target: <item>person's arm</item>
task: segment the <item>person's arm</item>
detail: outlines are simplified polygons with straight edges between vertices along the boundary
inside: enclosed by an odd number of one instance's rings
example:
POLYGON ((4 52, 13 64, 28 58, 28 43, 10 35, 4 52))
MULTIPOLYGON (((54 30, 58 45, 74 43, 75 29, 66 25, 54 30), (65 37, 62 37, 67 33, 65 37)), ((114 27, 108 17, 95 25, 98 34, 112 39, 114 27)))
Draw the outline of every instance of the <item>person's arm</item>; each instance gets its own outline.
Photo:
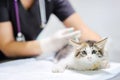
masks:
POLYGON ((11 22, 7 21, 9 22, 0 22, 0 49, 4 54, 5 55, 8 57, 27 57, 39 55, 41 52, 40 46, 38 41, 34 41, 22 42, 16 42, 13 36, 13 33, 12 26, 11 22))
POLYGON ((38 55, 47 55, 51 52, 55 52, 59 50, 61 48, 67 43, 68 43, 68 40, 73 37, 73 36, 81 34, 80 33, 80 31, 74 31, 74 29, 73 28, 69 28, 67 29, 61 30, 57 32, 53 35, 46 38, 40 40, 36 40, 23 42, 16 42, 13 36, 13 31, 12 27, 11 22, 7 21, 9 22, 0 22, 0 49, 4 54, 5 55, 8 57, 12 58, 25 57, 30 57, 38 55))
POLYGON ((77 30, 80 30, 81 32, 81 40, 98 40, 96 41, 101 40, 101 37, 96 33, 88 27, 87 27, 80 17, 75 11, 69 2, 69 0, 53 0, 54 2, 54 7, 55 5, 53 12, 65 25, 65 26, 69 27, 73 27, 77 30))
POLYGON ((81 40, 94 40, 98 41, 101 40, 101 37, 95 32, 88 27, 87 28, 87 24, 86 26, 85 24, 77 13, 73 13, 73 14, 63 21, 63 22, 65 25, 65 26, 69 27, 73 27, 77 30, 80 30, 81 32, 81 40))

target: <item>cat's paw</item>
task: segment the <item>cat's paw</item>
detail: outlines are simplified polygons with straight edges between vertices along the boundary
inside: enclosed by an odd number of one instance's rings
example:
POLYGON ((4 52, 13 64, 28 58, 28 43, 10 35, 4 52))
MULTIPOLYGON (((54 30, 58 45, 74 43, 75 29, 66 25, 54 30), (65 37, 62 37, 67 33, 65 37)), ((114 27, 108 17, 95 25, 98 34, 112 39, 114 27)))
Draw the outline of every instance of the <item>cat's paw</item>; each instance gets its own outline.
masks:
POLYGON ((110 65, 108 61, 103 61, 102 65, 102 69, 105 69, 110 67, 110 65))
POLYGON ((108 63, 106 63, 103 67, 103 68, 107 69, 105 68, 110 68, 110 64, 108 63))
POLYGON ((55 66, 52 70, 53 73, 63 73, 65 70, 65 68, 61 66, 55 66))

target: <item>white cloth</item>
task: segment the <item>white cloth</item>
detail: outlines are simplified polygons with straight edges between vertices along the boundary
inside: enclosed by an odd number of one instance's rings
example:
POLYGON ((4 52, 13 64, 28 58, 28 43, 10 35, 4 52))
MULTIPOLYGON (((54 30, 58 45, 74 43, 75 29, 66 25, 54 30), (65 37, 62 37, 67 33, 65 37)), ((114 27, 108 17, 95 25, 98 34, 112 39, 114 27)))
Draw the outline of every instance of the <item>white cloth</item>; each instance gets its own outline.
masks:
POLYGON ((53 73, 51 72, 53 65, 53 63, 49 61, 45 60, 36 60, 35 58, 31 58, 29 59, 23 59, 12 61, 1 63, 0 64, 0 80, 104 80, 109 79, 114 77, 118 74, 120 73, 120 63, 111 62, 110 65, 111 67, 108 69, 104 69, 96 71, 88 71, 84 72, 78 71, 78 72, 70 70, 67 70, 63 73, 53 73))

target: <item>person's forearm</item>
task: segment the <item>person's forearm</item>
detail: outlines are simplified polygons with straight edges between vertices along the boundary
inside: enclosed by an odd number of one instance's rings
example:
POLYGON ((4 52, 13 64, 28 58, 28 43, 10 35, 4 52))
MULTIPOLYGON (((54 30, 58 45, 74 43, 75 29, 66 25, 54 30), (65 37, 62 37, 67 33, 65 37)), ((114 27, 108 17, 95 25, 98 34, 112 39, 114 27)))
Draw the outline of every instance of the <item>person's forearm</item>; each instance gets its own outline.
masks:
POLYGON ((2 47, 2 50, 5 54, 7 57, 14 57, 12 58, 21 57, 27 57, 36 56, 40 54, 41 52, 40 45, 38 41, 34 41, 22 42, 18 42, 15 41, 11 42, 5 45, 3 49, 2 47))
POLYGON ((98 41, 101 40, 101 37, 95 32, 85 25, 85 23, 81 20, 80 16, 76 13, 73 14, 64 21, 65 26, 68 27, 73 27, 77 30, 80 30, 81 32, 81 40, 94 40, 98 41))

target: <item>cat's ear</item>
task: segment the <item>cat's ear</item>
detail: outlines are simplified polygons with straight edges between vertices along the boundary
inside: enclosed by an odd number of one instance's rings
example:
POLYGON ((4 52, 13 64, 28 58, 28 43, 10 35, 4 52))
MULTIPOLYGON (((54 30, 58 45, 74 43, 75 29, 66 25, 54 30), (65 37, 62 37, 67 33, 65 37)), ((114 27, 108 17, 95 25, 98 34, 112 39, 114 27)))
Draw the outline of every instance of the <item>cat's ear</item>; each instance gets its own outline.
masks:
POLYGON ((72 40, 69 40, 70 45, 72 45, 72 46, 77 48, 81 46, 81 44, 80 46, 81 42, 77 42, 77 41, 70 39, 72 40))
POLYGON ((95 43, 95 44, 98 48, 103 49, 104 48, 108 38, 106 38, 100 41, 95 43))

